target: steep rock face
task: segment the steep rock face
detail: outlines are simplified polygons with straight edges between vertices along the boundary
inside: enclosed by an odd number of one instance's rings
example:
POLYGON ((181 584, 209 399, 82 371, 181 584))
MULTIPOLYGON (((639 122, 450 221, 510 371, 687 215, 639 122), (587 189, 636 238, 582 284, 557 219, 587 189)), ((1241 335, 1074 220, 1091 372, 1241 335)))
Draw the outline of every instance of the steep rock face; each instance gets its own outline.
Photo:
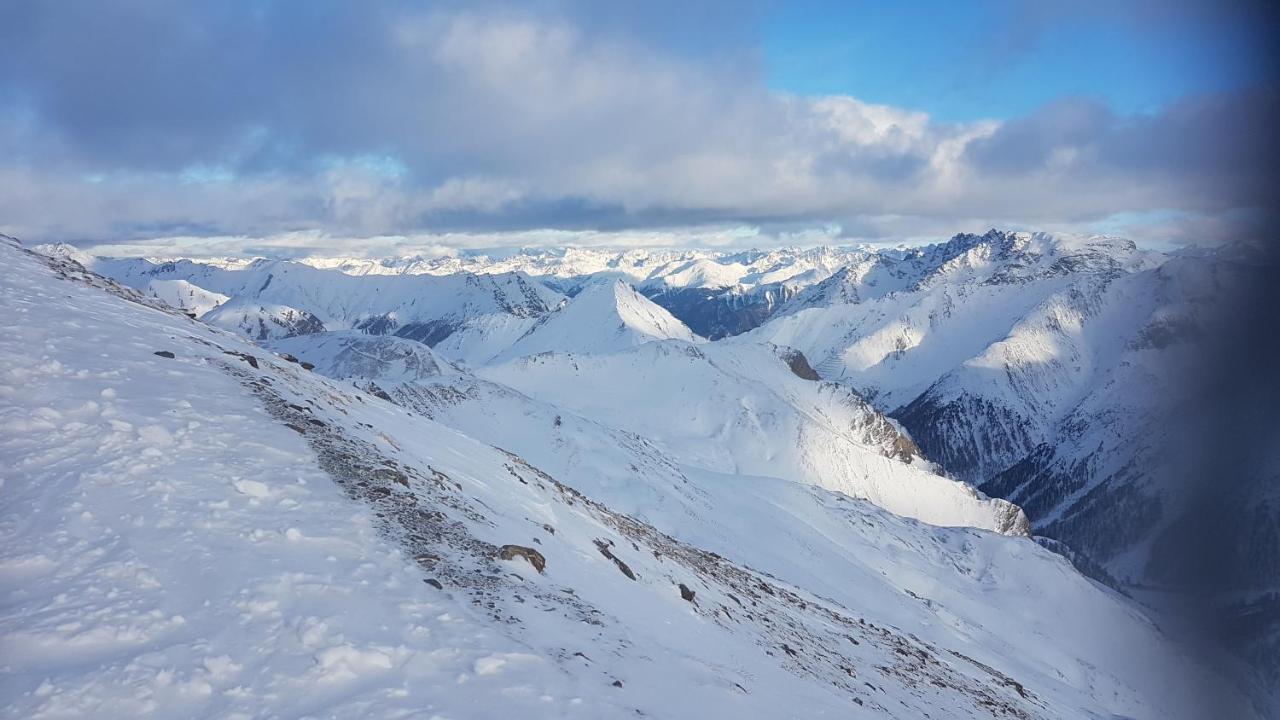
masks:
POLYGON ((811 366, 805 356, 799 351, 788 348, 779 348, 779 355, 789 368, 796 376, 806 380, 817 381, 821 381, 821 377, 817 373, 811 366))
MULTIPOLYGON (((323 377, 76 267, 0 247, 0 293, 10 310, 0 340, 2 398, 25 413, 6 413, 0 454, 24 472, 5 481, 6 567, 23 569, 22 586, 0 619, 0 641, 8 651, 4 690, 16 715, 37 716, 88 706, 110 715, 401 715, 427 708, 452 715, 698 718, 744 712, 765 716, 845 714, 854 707, 881 717, 1192 717, 1198 674, 1124 598, 1106 592, 1030 541, 966 529, 931 528, 815 487, 748 477, 694 477, 702 503, 677 510, 705 545, 670 536, 560 481, 521 458, 323 377), (503 559, 503 546, 527 548, 545 560, 542 573, 521 559, 503 559), (696 593, 695 602, 681 600, 681 585, 696 593)), ((681 516, 656 506, 651 512, 672 524, 681 516)))
POLYGON ((695 334, 714 340, 743 333, 761 325, 796 293, 796 288, 783 282, 751 287, 738 285, 712 288, 696 287, 669 287, 664 284, 646 286, 643 294, 685 323, 695 334))
POLYGON ((975 484, 980 483, 990 473, 999 472, 1015 459, 1023 457, 1039 440, 1027 422, 1027 416, 1001 403, 963 393, 942 401, 927 393, 892 415, 909 430, 926 455, 957 476, 975 484))

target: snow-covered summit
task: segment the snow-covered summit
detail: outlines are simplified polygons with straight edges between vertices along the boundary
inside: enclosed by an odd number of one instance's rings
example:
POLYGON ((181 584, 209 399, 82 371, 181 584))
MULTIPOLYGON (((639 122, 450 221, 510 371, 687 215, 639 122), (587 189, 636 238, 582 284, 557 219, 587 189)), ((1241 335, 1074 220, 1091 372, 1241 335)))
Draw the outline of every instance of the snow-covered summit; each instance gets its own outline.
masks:
POLYGON ((565 351, 583 353, 599 353, 610 352, 657 340, 701 341, 687 326, 668 312, 639 293, 629 284, 621 280, 605 280, 588 285, 559 309, 545 316, 508 349, 499 355, 497 359, 506 359, 544 352, 565 351))

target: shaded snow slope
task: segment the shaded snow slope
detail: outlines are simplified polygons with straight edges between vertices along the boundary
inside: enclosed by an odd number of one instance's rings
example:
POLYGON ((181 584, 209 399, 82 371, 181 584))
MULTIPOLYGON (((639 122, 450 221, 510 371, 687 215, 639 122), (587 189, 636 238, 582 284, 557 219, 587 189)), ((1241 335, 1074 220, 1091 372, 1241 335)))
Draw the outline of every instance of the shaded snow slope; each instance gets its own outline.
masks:
POLYGON ((69 715, 186 717, 327 716, 690 717, 1174 717, 1194 714, 1192 671, 1128 602, 1078 575, 1066 562, 1023 538, 922 525, 815 487, 761 478, 705 474, 691 479, 706 501, 705 516, 688 519, 716 553, 676 540, 573 490, 524 461, 377 398, 334 383, 229 335, 158 308, 70 265, 41 260, 1 245, 0 288, 8 311, 0 338, 0 453, 5 471, 0 510, 0 665, 1 713, 17 718, 69 715), (523 559, 500 550, 508 542, 536 549, 547 565, 541 573, 523 559))

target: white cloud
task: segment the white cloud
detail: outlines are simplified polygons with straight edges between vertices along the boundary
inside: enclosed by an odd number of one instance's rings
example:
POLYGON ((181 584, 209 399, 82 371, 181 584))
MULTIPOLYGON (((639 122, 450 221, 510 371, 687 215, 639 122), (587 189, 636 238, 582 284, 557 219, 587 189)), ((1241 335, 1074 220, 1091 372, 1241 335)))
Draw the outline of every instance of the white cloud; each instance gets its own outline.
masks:
MULTIPOLYGON (((1185 218, 1211 218, 1264 202, 1248 160, 1266 133, 1249 125, 1271 107, 1223 96, 1147 118, 1119 118, 1095 103, 1069 100, 1008 122, 940 123, 921 111, 871 104, 846 96, 807 98, 767 90, 751 62, 670 51, 657 43, 583 26, 570 14, 483 6, 430 12, 348 11, 297 18, 268 12, 253 23, 209 23, 206 42, 179 46, 167 40, 147 54, 103 53, 102 69, 41 59, 42 47, 76 47, 74 28, 91 29, 83 53, 101 41, 90 19, 71 13, 14 39, 12 51, 32 54, 23 77, 0 73, 0 85, 25 89, 29 103, 0 112, 0 229, 36 240, 110 240, 195 236, 280 238, 305 229, 312 242, 431 235, 465 245, 484 234, 449 235, 445 229, 518 230, 542 227, 819 227, 836 222, 853 238, 936 237, 989 224, 1081 229, 1115 215, 1175 209, 1185 218), (234 35, 244 57, 210 67, 197 96, 163 72, 167 66, 198 66, 234 35), (94 106, 103 72, 120 84, 94 106), (318 51, 314 37, 338 39, 318 51)), ((683 233, 651 237, 637 232, 627 242, 664 242, 683 233)), ((166 26, 161 5, 148 27, 166 26)))

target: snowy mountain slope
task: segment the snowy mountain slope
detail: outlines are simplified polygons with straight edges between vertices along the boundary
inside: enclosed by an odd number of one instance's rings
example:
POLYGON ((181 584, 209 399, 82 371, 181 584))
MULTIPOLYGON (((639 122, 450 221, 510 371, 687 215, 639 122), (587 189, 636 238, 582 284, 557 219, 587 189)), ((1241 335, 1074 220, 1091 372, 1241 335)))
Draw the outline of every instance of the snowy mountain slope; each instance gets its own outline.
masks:
POLYGON ((92 259, 90 268, 131 287, 144 290, 157 280, 182 280, 199 288, 232 298, 210 313, 207 321, 256 339, 276 338, 322 330, 358 329, 373 334, 392 333, 432 345, 450 358, 471 361, 485 360, 505 348, 530 329, 537 319, 559 306, 562 297, 538 283, 515 274, 435 276, 381 276, 355 277, 336 271, 319 270, 299 263, 261 260, 230 269, 185 260, 155 264, 145 259, 92 259))
POLYGON ((184 280, 155 280, 147 284, 145 291, 149 295, 199 318, 229 300, 228 296, 205 290, 184 280))
POLYGON ((500 361, 543 352, 562 351, 601 353, 625 349, 651 341, 672 339, 693 342, 700 340, 682 323, 665 310, 647 299, 621 279, 593 284, 583 289, 561 308, 543 317, 527 332, 493 360, 500 361))
POLYGON ((503 385, 485 380, 436 357, 424 345, 392 336, 369 336, 347 332, 332 332, 286 339, 270 343, 270 348, 314 363, 316 372, 344 381, 489 444, 514 452, 572 486, 608 503, 611 507, 678 536, 694 515, 707 522, 704 496, 688 480, 685 469, 643 437, 583 418, 561 407, 536 400, 503 385), (405 373, 403 357, 423 358, 413 364, 425 370, 405 373))
POLYGON ((582 496, 522 461, 367 395, 344 389, 223 333, 89 286, 111 287, 71 266, 40 262, 4 246, 0 285, 6 300, 3 399, 5 478, 2 617, 5 714, 30 717, 88 711, 173 717, 255 715, 385 716, 413 712, 544 717, 864 716, 869 717, 1169 717, 1196 713, 1190 669, 1129 603, 1079 576, 1065 562, 1024 539, 923 526, 810 486, 744 477, 704 482, 716 513, 740 516, 757 532, 723 539, 733 550, 718 556, 679 542, 582 496), (546 557, 542 574, 521 559, 499 560, 499 544, 523 541, 546 557), (813 579, 817 594, 741 562, 813 579), (680 582, 696 594, 682 600, 680 582))
MULTIPOLYGON (((515 452, 580 489, 633 516, 657 525, 663 531, 680 536, 690 517, 704 512, 705 500, 688 478, 703 471, 697 465, 686 465, 646 437, 580 416, 553 398, 540 400, 457 368, 406 376, 391 359, 432 352, 420 344, 388 336, 372 337, 349 333, 321 333, 272 342, 270 348, 315 363, 316 371, 352 384, 484 441, 515 452)), ((929 467, 916 456, 916 447, 889 422, 834 386, 807 394, 802 391, 789 393, 792 403, 811 402, 815 413, 831 413, 845 423, 863 451, 929 467)), ((786 354, 767 363, 766 368, 785 371, 787 358, 800 369, 803 359, 786 354)), ((777 377, 764 376, 754 382, 776 384, 777 377)), ((951 491, 953 483, 944 483, 944 494, 951 491)), ((995 523, 995 518, 983 516, 982 522, 995 523)), ((908 483, 915 477, 894 477, 908 483)), ((1007 508, 1015 517, 1017 508, 1007 508)))
MULTIPOLYGON (((198 318, 205 323, 237 333, 254 340, 259 341, 325 331, 325 323, 315 315, 304 310, 286 305, 273 303, 264 303, 248 298, 235 298, 224 302, 198 318)), ((154 286, 154 281, 147 286, 154 286)))
POLYGON ((1003 501, 987 499, 967 485, 934 475, 932 466, 915 455, 912 443, 846 387, 812 381, 786 365, 787 350, 745 343, 732 346, 663 341, 608 355, 546 353, 480 369, 480 375, 581 415, 653 440, 662 450, 685 465, 717 473, 765 475, 817 485, 871 501, 896 513, 943 525, 967 525, 1016 534, 1025 532, 1025 519, 1019 509, 1003 501))
POLYGON ((463 375, 463 370, 439 356, 425 344, 392 336, 367 334, 356 331, 331 331, 282 339, 266 345, 279 352, 292 354, 312 363, 318 373, 340 380, 355 379, 386 383, 404 383, 424 381, 441 377, 457 377, 463 375))
POLYGON ((982 354, 988 347, 1005 339, 1018 322, 1053 297, 1070 291, 1082 282, 1104 285, 1128 269, 1141 269, 1154 261, 1123 240, 1063 238, 992 231, 982 236, 962 235, 945 244, 903 252, 884 252, 872 262, 845 270, 793 298, 767 326, 753 333, 756 337, 802 349, 829 378, 849 378, 884 407, 893 410, 908 403, 946 372, 982 354))
POLYGON ((1178 409, 1176 382, 1197 312, 1216 292, 1205 259, 1170 261, 1115 239, 993 233, 962 237, 886 261, 893 290, 882 294, 854 281, 875 273, 840 273, 800 294, 772 320, 749 336, 795 345, 805 351, 823 376, 839 378, 865 391, 876 405, 900 420, 930 459, 991 494, 1023 504, 1035 532, 1061 540, 1129 583, 1142 580, 1151 540, 1178 510, 1177 485, 1165 471, 1166 419, 1178 409))
POLYGON ((1182 490, 1193 486, 1182 470, 1198 459, 1190 455, 1201 447, 1193 423, 1214 400, 1188 385, 1186 378, 1200 376, 1201 340, 1218 321, 1215 301, 1240 280, 1238 269, 1217 261, 1173 259, 1154 270, 1135 273, 1113 283, 1090 321, 1094 335, 1081 345, 1094 349, 1093 375, 1081 388, 1082 397, 1069 397, 1061 406, 1069 409, 1018 462, 992 476, 984 486, 988 491, 1025 503, 1029 514, 1045 531, 1108 565, 1112 573, 1132 583, 1154 582, 1159 574, 1150 572, 1154 540, 1179 516, 1190 510, 1182 490))
POLYGON ((645 286, 642 291, 654 302, 673 314, 701 336, 714 340, 743 333, 760 325, 797 292, 796 287, 786 283, 773 283, 750 287, 737 285, 721 288, 687 287, 669 287, 663 284, 645 286))

